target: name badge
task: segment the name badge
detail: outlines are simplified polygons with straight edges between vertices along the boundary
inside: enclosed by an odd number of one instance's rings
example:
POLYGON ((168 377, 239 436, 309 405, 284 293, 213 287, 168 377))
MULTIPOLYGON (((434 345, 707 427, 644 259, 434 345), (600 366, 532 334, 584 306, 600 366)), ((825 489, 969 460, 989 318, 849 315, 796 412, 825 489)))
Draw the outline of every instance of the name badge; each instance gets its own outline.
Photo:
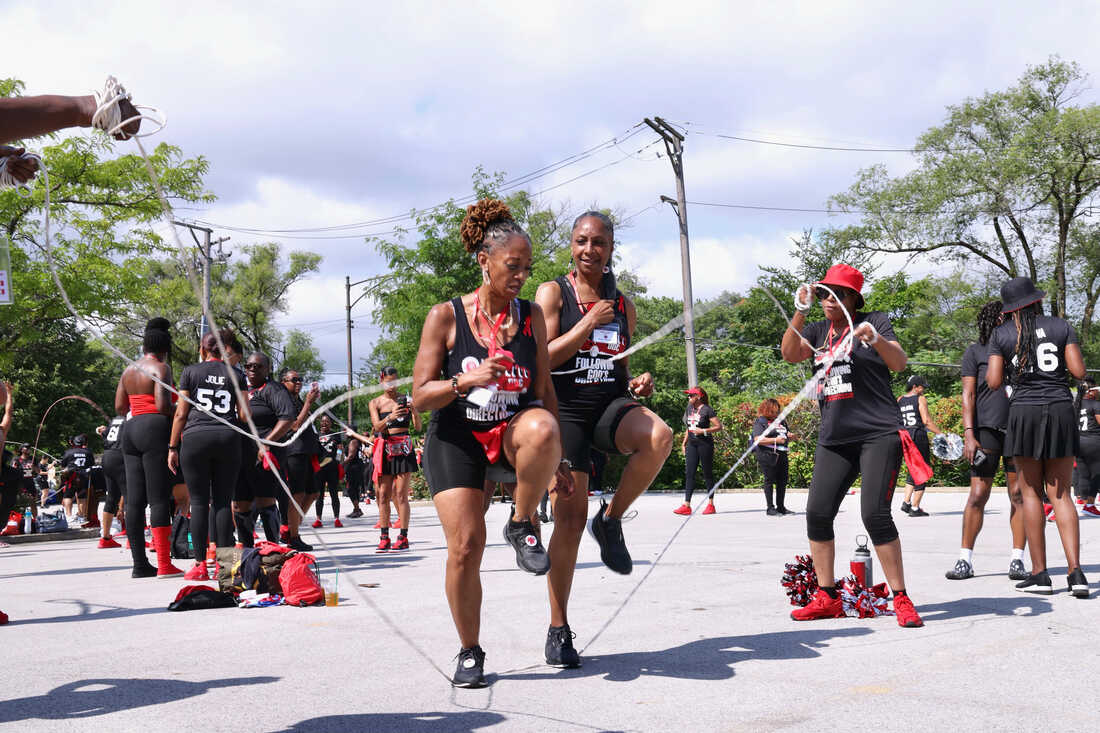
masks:
POLYGON ((597 344, 602 344, 614 348, 618 348, 620 334, 617 324, 608 324, 601 327, 597 327, 593 332, 592 341, 597 344))
POLYGON ((482 409, 486 407, 492 399, 493 395, 496 390, 496 385, 491 385, 490 388, 477 387, 470 390, 466 397, 467 401, 482 409))

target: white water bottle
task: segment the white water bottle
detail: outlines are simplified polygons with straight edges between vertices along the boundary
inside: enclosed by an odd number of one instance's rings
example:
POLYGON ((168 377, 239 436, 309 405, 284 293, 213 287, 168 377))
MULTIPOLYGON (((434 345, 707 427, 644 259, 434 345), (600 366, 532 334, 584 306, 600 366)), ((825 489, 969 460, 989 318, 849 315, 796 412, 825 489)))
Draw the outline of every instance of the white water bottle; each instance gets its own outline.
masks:
POLYGON ((25 508, 23 519, 23 534, 31 534, 33 530, 33 520, 31 508, 29 506, 25 508))

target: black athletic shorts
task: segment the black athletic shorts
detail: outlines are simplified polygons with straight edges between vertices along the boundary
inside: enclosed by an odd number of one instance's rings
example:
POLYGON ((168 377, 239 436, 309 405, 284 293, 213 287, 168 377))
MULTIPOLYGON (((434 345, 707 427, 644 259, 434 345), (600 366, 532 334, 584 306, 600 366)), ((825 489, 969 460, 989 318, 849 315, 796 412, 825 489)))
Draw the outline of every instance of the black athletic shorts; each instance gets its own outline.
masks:
POLYGON ((1005 441, 1005 455, 1038 459, 1051 459, 1077 456, 1079 449, 1079 439, 1077 415, 1071 400, 1039 405, 1013 404, 1010 408, 1005 441))
MULTIPOLYGON (((596 405, 586 408, 577 408, 564 403, 559 403, 559 425, 564 455, 571 463, 576 471, 588 473, 591 463, 591 455, 596 428, 601 419, 618 397, 611 397, 596 405)), ((620 403, 619 415, 608 415, 607 419, 612 420, 616 430, 619 422, 625 414, 635 407, 640 407, 640 403, 632 402, 628 404, 620 403)))
POLYGON ((62 481, 62 498, 67 499, 82 499, 86 496, 87 480, 86 475, 81 471, 74 471, 62 481))
POLYGON ((1007 473, 1015 472, 1015 466, 1011 456, 1004 455, 1004 449, 1005 435, 1004 431, 981 427, 977 429, 976 437, 986 458, 979 466, 971 465, 970 477, 985 478, 994 478, 1002 457, 1005 471, 1007 473))
MULTIPOLYGON (((262 467, 254 455, 241 466, 240 473, 241 480, 237 482, 233 498, 236 501, 252 501, 258 498, 275 498, 282 494, 282 490, 273 473, 269 470, 262 467)), ((285 456, 278 456, 279 469, 284 481, 289 481, 286 473, 285 456)))
POLYGON ((496 464, 490 464, 481 444, 465 425, 457 425, 452 422, 432 418, 426 433, 423 455, 423 472, 432 496, 452 488, 463 487, 483 490, 489 465, 511 468, 503 454, 496 464))

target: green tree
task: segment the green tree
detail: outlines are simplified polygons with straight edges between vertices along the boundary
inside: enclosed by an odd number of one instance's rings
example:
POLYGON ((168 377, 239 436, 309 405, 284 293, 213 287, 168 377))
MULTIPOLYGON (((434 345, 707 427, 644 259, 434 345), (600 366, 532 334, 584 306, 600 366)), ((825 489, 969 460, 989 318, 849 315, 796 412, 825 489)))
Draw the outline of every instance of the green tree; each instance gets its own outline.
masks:
POLYGON ((1025 275, 1047 286, 1052 313, 1061 317, 1085 315, 1082 329, 1088 333, 1099 293, 1094 286, 1076 303, 1071 303, 1068 288, 1082 270, 1088 269, 1090 249, 1075 246, 1085 236, 1080 232, 1095 204, 1100 178, 1100 105, 1073 105, 1088 80, 1078 65, 1053 57, 1045 64, 1028 68, 1018 82, 1007 90, 988 93, 947 108, 946 121, 922 134, 916 144, 917 168, 906 175, 891 177, 883 165, 861 170, 849 190, 832 197, 831 206, 841 211, 865 211, 861 223, 831 233, 845 244, 874 252, 903 253, 964 265, 971 271, 990 270, 1001 279, 1025 275))
POLYGON ((306 382, 322 380, 325 364, 321 359, 319 350, 314 346, 312 338, 307 332, 293 328, 286 335, 285 341, 281 348, 276 351, 280 353, 279 362, 279 368, 290 368, 298 371, 306 382))

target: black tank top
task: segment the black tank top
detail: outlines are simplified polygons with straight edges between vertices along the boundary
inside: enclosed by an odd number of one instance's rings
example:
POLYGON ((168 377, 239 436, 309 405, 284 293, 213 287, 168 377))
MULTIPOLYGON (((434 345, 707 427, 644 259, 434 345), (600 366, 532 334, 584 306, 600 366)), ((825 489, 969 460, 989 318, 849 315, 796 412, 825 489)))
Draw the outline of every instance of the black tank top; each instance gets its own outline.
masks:
MULTIPOLYGON (((433 419, 458 422, 473 431, 486 431, 507 420, 535 400, 531 387, 537 378, 536 367, 537 348, 531 325, 531 305, 529 301, 518 299, 520 327, 511 341, 501 347, 511 352, 515 363, 500 379, 493 389, 475 388, 465 397, 459 397, 449 404, 433 412, 433 419), (470 400, 488 396, 488 402, 483 405, 470 400)), ((448 352, 443 368, 445 379, 473 370, 489 355, 487 350, 473 335, 461 297, 456 297, 451 302, 455 315, 455 338, 453 348, 448 352)))
POLYGON ((901 417, 902 426, 912 432, 924 430, 925 426, 919 410, 919 395, 905 396, 901 397, 898 401, 898 405, 901 417))
MULTIPOLYGON (((629 346, 630 337, 624 297, 617 288, 614 293, 615 313, 612 321, 595 329, 581 345, 577 353, 557 367, 557 371, 576 372, 552 376, 560 408, 567 410, 594 407, 626 393, 628 385, 626 365, 622 360, 611 362, 609 358, 626 350, 629 346)), ((555 280, 561 290, 562 304, 559 321, 559 333, 567 333, 581 320, 592 304, 581 304, 569 276, 564 274, 555 280)))
MULTIPOLYGON (((403 428, 408 429, 411 424, 411 412, 403 418, 391 421, 386 430, 400 429, 403 428)), ((387 411, 385 412, 379 411, 379 418, 383 420, 390 415, 393 411, 387 411)))

